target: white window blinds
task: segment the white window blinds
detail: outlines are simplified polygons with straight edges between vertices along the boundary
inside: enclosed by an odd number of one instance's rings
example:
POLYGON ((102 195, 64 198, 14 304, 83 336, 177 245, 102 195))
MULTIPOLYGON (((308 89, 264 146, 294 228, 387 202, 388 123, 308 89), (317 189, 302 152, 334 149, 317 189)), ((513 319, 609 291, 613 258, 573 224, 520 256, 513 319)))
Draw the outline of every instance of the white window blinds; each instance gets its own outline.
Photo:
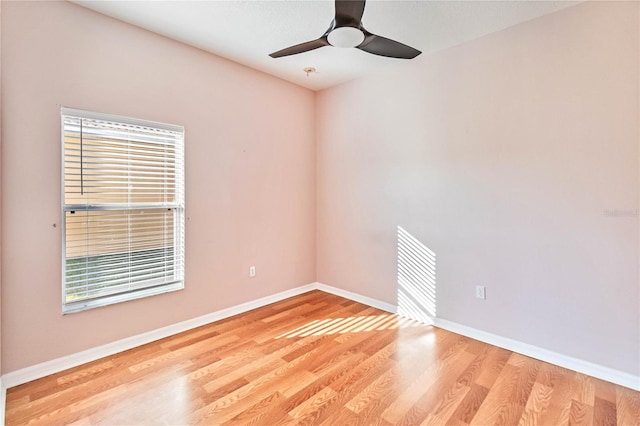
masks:
POLYGON ((63 262, 63 309, 65 313, 184 288, 184 128, 177 126, 63 108, 62 112, 63 178, 63 231, 64 239, 63 262))

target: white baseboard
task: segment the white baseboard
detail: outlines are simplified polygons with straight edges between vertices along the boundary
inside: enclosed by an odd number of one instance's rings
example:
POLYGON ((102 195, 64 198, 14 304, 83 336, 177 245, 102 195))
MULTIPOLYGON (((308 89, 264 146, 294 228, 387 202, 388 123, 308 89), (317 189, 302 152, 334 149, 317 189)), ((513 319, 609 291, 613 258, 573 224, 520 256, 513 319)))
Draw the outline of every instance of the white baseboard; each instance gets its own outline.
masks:
POLYGON ((315 283, 316 289, 342 297, 373 307, 392 313, 397 313, 397 307, 391 304, 374 299, 355 293, 320 283, 315 283))
MULTIPOLYGON (((355 293, 316 282, 205 315, 97 347, 11 372, 0 377, 0 402, 1 416, 4 416, 4 409, 6 389, 15 386, 126 350, 235 315, 292 297, 315 289, 333 294, 392 313, 397 313, 397 306, 355 293)), ((599 365, 480 330, 436 317, 434 326, 537 359, 629 388, 640 391, 640 377, 604 366, 599 365)))
POLYGON ((2 375, 2 381, 5 389, 44 377, 74 367, 155 341, 179 333, 276 302, 316 289, 316 282, 238 305, 198 317, 110 343, 80 352, 41 363, 2 375))

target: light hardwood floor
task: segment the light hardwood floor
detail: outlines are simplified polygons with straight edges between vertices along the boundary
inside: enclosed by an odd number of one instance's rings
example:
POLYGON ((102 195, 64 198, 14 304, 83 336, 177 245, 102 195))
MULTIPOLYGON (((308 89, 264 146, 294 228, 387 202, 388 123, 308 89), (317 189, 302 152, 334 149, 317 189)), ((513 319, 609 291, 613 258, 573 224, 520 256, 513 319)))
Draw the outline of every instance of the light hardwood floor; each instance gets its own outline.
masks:
POLYGON ((269 426, 285 424, 346 425, 540 424, 545 425, 588 424, 640 425, 640 393, 388 313, 326 293, 314 291, 13 388, 7 391, 6 424, 97 424, 122 425, 173 424, 248 424, 269 426))

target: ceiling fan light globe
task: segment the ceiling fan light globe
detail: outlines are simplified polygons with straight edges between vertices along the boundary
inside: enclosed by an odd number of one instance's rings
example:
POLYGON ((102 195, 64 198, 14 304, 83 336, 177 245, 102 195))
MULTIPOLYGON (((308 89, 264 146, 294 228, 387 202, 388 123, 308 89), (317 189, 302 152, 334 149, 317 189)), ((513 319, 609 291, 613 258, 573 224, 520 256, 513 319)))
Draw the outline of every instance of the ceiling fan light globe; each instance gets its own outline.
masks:
POLYGON ((335 47, 348 48, 355 47, 359 45, 364 41, 365 37, 364 33, 357 28, 351 27, 341 27, 335 29, 329 33, 327 39, 330 44, 335 47))

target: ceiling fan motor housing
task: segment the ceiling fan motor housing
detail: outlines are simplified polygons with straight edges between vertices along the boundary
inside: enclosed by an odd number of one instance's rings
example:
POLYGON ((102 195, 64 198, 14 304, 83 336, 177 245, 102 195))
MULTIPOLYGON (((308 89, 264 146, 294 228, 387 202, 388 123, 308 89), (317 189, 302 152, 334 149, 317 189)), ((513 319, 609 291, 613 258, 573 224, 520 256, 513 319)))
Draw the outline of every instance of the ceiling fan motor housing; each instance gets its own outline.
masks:
POLYGON ((358 46, 364 41, 365 37, 364 33, 358 28, 346 26, 333 29, 327 36, 328 41, 333 47, 350 48, 358 46))

